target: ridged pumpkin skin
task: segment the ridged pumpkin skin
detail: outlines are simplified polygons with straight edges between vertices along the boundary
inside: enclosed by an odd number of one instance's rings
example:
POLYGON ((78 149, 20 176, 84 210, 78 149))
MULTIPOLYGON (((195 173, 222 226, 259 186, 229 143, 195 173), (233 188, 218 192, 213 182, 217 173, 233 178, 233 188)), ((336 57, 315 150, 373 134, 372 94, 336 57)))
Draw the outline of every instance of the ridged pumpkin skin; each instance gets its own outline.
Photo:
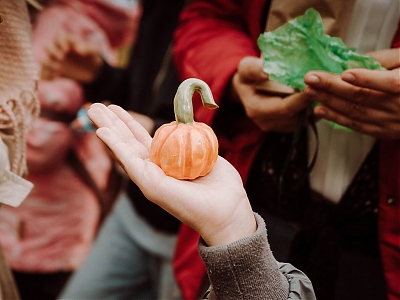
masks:
POLYGON ((174 100, 175 121, 161 126, 155 133, 150 149, 149 156, 150 160, 156 164, 168 175, 178 179, 186 179, 191 180, 201 176, 207 175, 212 169, 218 157, 218 141, 216 136, 212 129, 206 124, 194 121, 193 116, 192 96, 195 92, 199 92, 204 106, 209 109, 214 109, 218 107, 213 98, 212 93, 209 87, 204 81, 194 78, 189 78, 182 82, 178 88, 174 100))
POLYGON ((201 176, 207 175, 212 169, 218 157, 218 141, 212 129, 207 125, 203 123, 197 122, 190 124, 179 124, 175 121, 168 124, 165 124, 158 129, 154 136, 150 151, 150 160, 158 165, 168 175, 178 179, 187 179, 191 180, 201 176))

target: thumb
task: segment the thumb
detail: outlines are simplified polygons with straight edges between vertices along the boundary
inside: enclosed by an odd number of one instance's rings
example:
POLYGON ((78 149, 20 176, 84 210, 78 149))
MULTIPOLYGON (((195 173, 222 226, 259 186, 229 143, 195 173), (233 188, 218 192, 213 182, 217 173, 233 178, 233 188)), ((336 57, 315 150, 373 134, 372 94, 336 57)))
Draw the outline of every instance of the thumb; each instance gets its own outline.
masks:
POLYGON ((249 56, 244 58, 239 62, 237 72, 239 76, 239 80, 243 82, 250 83, 254 83, 267 80, 268 78, 268 74, 263 71, 263 66, 262 59, 257 57, 249 56))
POLYGON ((370 52, 365 55, 373 56, 375 59, 377 61, 384 67, 389 70, 399 67, 400 67, 400 58, 399 60, 400 54, 400 48, 394 48, 392 49, 388 49, 371 52, 370 52))

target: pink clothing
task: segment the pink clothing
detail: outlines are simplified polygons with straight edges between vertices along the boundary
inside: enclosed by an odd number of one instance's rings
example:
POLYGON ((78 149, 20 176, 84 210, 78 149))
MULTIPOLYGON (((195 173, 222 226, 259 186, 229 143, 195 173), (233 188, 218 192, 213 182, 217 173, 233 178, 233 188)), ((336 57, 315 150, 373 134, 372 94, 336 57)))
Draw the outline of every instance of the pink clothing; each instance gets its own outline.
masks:
MULTIPOLYGON (((0 238, 7 261, 13 270, 25 272, 42 272, 73 271, 81 265, 90 249, 95 236, 100 214, 100 205, 92 189, 86 185, 78 174, 71 168, 66 155, 72 150, 88 171, 100 189, 106 188, 113 161, 102 143, 93 132, 77 135, 73 134, 67 123, 53 120, 41 116, 34 122, 33 127, 27 136, 27 148, 28 180, 34 184, 33 190, 19 207, 15 208, 4 206, 0 211, 0 238)), ((120 8, 114 7, 99 0, 81 0, 69 1, 53 0, 49 7, 38 14, 32 35, 35 59, 40 62, 45 57, 45 48, 56 35, 65 32, 73 33, 97 46, 110 64, 117 63, 115 49, 123 44, 133 40, 134 27, 138 20, 137 10, 129 14, 120 8), (111 24, 115 21, 108 31, 104 31, 102 26, 111 24), (95 15, 102 18, 91 18, 95 15)), ((75 81, 63 77, 50 81, 40 81, 38 88, 39 98, 42 110, 74 116, 85 102, 81 86, 75 81)))
POLYGON ((49 5, 38 17, 34 25, 33 37, 34 43, 34 52, 36 60, 40 62, 46 56, 45 47, 49 41, 59 34, 66 33, 72 33, 77 37, 90 42, 97 47, 108 62, 113 65, 117 63, 116 49, 122 46, 131 44, 136 39, 136 32, 141 12, 139 7, 129 11, 120 8, 100 0, 51 0, 49 5))
POLYGON ((4 205, 0 211, 0 237, 7 261, 13 270, 28 272, 40 272, 71 271, 80 266, 90 249, 94 236, 99 214, 99 208, 95 196, 91 190, 87 188, 68 166, 63 165, 52 172, 33 174, 26 179, 34 181, 35 187, 28 197, 17 209, 4 205))

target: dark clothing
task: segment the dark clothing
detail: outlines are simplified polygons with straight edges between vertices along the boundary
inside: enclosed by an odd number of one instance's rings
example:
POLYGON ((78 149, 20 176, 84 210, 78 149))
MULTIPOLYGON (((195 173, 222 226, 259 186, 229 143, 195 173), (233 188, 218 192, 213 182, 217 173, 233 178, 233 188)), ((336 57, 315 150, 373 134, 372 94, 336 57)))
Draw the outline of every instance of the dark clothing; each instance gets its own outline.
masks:
POLYGON ((373 148, 338 204, 334 204, 310 190, 307 171, 307 138, 304 131, 299 143, 294 149, 291 148, 292 134, 269 133, 255 160, 247 182, 247 191, 254 211, 262 215, 266 221, 271 248, 277 260, 289 262, 304 272, 312 280, 317 299, 347 299, 351 297, 363 299, 386 299, 386 291, 378 243, 377 213, 379 196, 378 181, 378 168, 379 146, 378 142, 373 148), (283 179, 284 187, 282 197, 278 198, 279 179, 287 154, 291 157, 289 166, 283 179), (355 291, 353 295, 348 291, 355 291), (374 281, 373 285, 367 284, 374 281))
POLYGON ((28 300, 53 300, 57 298, 63 288, 73 272, 65 272, 43 273, 28 273, 13 271, 13 275, 19 291, 21 299, 28 300))
MULTIPOLYGON (((156 122, 156 129, 163 124, 171 122, 175 119, 174 115, 173 100, 177 89, 180 83, 171 59, 170 46, 172 35, 177 23, 179 13, 185 4, 185 0, 169 1, 157 1, 153 0, 143 2, 143 13, 139 26, 137 41, 133 47, 129 63, 126 69, 118 69, 105 64, 101 73, 93 83, 85 86, 85 93, 88 100, 93 101, 102 101, 107 100, 124 108, 150 117, 156 122)), ((127 192, 138 213, 157 229, 167 233, 177 233, 180 222, 162 209, 146 199, 137 186, 130 181, 127 188, 127 192)))
POLYGON ((307 132, 303 131, 296 148, 290 153, 294 134, 263 133, 248 118, 244 109, 236 107, 226 97, 225 90, 241 59, 246 56, 259 56, 256 40, 265 27, 271 1, 222 1, 195 1, 181 16, 182 22, 176 33, 175 60, 183 78, 198 77, 209 84, 220 108, 214 113, 203 114, 200 109, 195 109, 197 120, 211 125, 218 136, 221 154, 236 167, 244 180, 246 188, 253 210, 263 216, 266 221, 271 248, 277 260, 290 263, 305 272, 313 283, 317 298, 326 300, 351 298, 370 299, 386 299, 386 290, 378 241, 379 161, 378 144, 374 149, 337 206, 311 191, 308 180, 308 165, 307 132), (283 178, 283 188, 280 188, 281 171, 285 169, 287 156, 291 158, 290 162, 283 178), (215 59, 221 52, 225 55, 223 60, 215 59), (358 264, 349 264, 353 258, 358 264), (218 47, 222 40, 225 47, 218 47))

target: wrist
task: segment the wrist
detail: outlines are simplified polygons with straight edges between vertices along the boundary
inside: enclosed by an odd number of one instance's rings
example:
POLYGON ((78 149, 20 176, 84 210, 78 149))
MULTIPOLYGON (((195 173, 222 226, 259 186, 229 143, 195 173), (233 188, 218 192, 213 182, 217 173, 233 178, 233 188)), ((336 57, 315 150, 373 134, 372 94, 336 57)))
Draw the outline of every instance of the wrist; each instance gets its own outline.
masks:
POLYGON ((204 240, 208 246, 212 246, 225 245, 230 244, 239 240, 250 236, 256 232, 257 228, 257 224, 255 219, 254 214, 248 201, 244 201, 246 202, 240 207, 238 206, 235 212, 237 212, 230 215, 229 219, 219 226, 213 226, 207 233, 201 234, 204 240))

